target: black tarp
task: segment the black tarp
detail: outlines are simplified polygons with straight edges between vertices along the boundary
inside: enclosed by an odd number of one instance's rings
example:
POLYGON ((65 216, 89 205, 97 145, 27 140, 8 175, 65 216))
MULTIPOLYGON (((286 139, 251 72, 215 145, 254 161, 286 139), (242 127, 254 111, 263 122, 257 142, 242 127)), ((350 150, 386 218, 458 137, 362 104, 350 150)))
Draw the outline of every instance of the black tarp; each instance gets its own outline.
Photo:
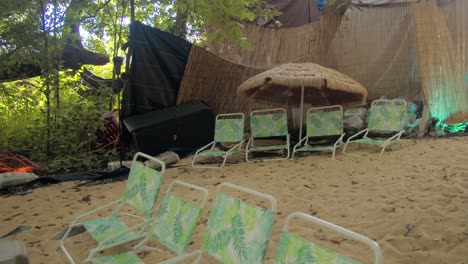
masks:
POLYGON ((122 102, 122 118, 145 113, 175 105, 176 103, 178 92, 183 76, 192 44, 187 41, 160 30, 143 24, 139 22, 133 22, 130 28, 130 48, 132 56, 130 71, 130 85, 124 88, 122 102))
POLYGON ((120 168, 110 172, 105 171, 87 172, 73 172, 61 174, 60 175, 42 176, 23 185, 5 188, 0 190, 0 195, 24 194, 28 194, 31 190, 39 187, 71 181, 85 181, 84 183, 77 185, 79 186, 88 184, 95 183, 106 180, 115 181, 122 180, 127 178, 129 173, 129 169, 125 167, 120 168))

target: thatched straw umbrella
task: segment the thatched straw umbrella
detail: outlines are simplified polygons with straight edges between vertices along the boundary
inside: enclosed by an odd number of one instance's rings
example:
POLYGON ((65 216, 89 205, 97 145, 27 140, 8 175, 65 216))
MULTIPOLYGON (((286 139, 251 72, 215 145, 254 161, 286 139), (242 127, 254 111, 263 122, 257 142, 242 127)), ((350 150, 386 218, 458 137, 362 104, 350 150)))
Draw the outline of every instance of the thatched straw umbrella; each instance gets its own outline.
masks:
POLYGON ((302 131, 303 105, 306 103, 315 106, 341 105, 347 107, 357 106, 366 104, 367 90, 359 83, 347 76, 337 71, 312 63, 291 63, 276 67, 261 73, 247 80, 239 86, 237 92, 241 95, 259 101, 273 102, 283 104, 300 106, 301 110, 300 131, 300 138, 302 131))

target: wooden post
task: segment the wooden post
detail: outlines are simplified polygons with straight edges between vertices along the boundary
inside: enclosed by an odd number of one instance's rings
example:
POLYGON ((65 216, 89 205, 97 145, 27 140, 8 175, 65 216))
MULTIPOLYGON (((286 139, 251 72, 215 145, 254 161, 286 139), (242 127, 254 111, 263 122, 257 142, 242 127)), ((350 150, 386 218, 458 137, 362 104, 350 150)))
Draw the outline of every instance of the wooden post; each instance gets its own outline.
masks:
POLYGON ((426 102, 424 100, 423 105, 423 110, 422 115, 420 121, 419 128, 418 137, 423 137, 426 128, 428 112, 429 108, 426 102))

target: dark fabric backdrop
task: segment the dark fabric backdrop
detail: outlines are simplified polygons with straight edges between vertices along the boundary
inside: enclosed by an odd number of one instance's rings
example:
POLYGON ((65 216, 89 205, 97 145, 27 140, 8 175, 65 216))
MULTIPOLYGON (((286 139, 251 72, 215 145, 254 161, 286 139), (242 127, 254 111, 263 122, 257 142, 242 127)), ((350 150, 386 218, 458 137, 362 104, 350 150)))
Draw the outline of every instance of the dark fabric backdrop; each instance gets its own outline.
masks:
POLYGON ((139 22, 135 22, 131 25, 130 32, 130 49, 132 52, 129 82, 124 89, 122 101, 122 118, 134 115, 145 113, 175 105, 177 98, 179 87, 181 83, 187 61, 192 45, 187 41, 160 30, 143 24, 139 22))

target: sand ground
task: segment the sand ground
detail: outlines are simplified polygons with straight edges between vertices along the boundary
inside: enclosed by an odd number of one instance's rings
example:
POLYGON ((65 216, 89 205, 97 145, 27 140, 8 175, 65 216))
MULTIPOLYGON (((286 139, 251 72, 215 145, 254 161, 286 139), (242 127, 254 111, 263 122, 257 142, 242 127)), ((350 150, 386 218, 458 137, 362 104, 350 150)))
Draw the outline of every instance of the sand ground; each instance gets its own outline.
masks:
MULTIPOLYGON (((190 157, 176 164, 177 168, 169 168, 166 173, 160 197, 172 180, 180 180, 206 187, 210 193, 210 200, 195 233, 193 241, 188 250, 192 251, 200 247, 213 197, 219 183, 227 181, 273 195, 277 199, 278 209, 265 263, 273 263, 282 227, 287 215, 295 211, 303 211, 357 232, 376 240, 382 249, 385 263, 468 263, 468 137, 442 139, 405 140, 403 146, 394 147, 379 158, 377 148, 366 146, 350 149, 366 155, 359 157, 339 155, 333 161, 328 153, 314 154, 291 160, 271 162, 231 163, 221 170, 194 169, 190 167, 190 157)), ((31 195, 0 197, 0 235, 20 225, 30 225, 32 229, 13 235, 10 239, 22 240, 26 243, 31 263, 67 263, 60 250, 58 241, 50 240, 78 215, 120 197, 124 190, 126 181, 80 188, 75 188, 76 181, 35 189, 31 195)), ((364 263, 370 263, 372 252, 341 237, 310 226, 301 227, 299 222, 294 231, 325 246, 329 246, 364 263)), ((67 243, 76 259, 83 259, 88 251, 95 243, 87 233, 70 238, 67 243)), ((147 264, 171 254, 152 254, 144 256, 147 264)))

